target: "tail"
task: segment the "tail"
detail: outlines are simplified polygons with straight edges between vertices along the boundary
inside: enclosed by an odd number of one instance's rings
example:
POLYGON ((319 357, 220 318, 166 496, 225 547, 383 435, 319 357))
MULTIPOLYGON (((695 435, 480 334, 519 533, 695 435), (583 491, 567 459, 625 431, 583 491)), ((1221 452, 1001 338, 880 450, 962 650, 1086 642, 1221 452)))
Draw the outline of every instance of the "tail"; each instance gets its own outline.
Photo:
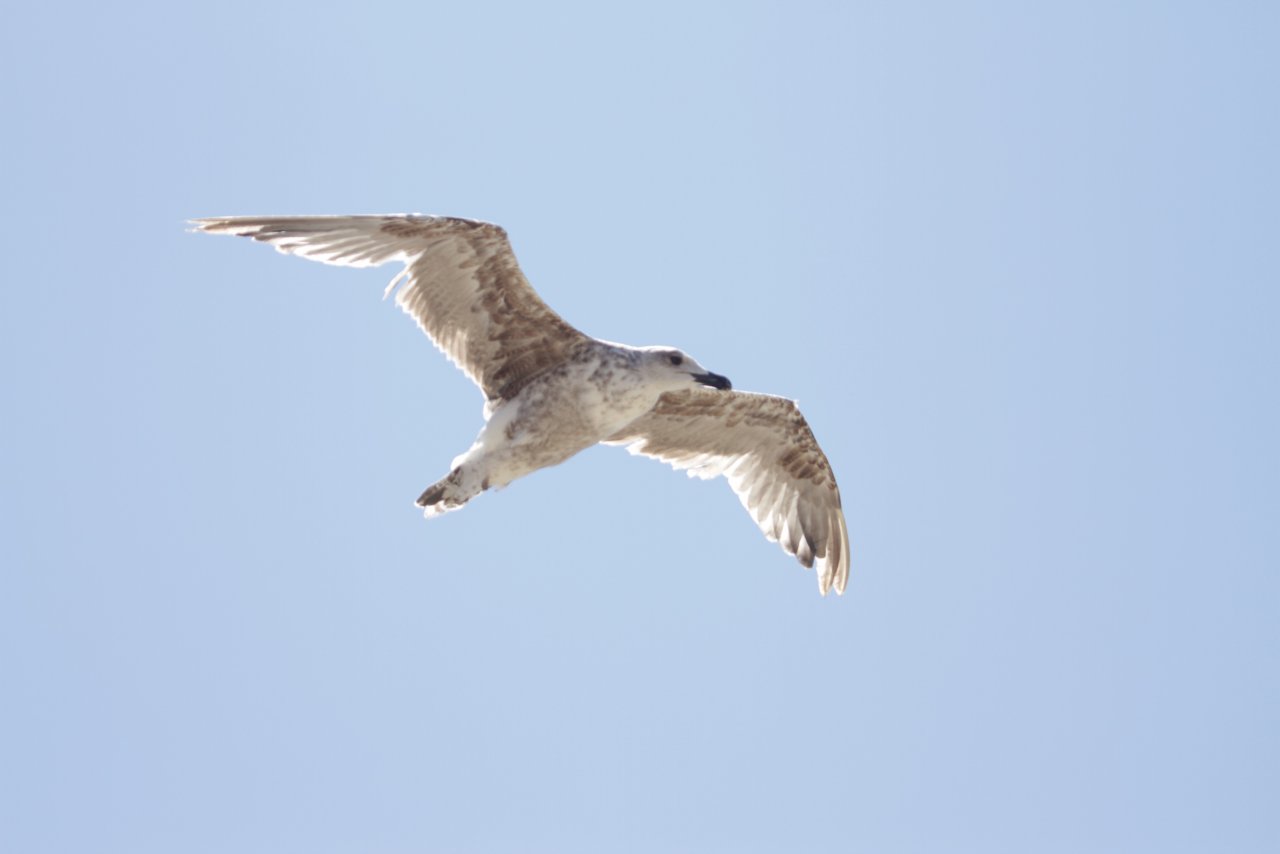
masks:
POLYGON ((488 487, 487 482, 473 483, 474 478, 461 467, 457 467, 442 479, 426 489, 416 501, 417 506, 425 509, 425 517, 430 518, 459 508, 488 487))

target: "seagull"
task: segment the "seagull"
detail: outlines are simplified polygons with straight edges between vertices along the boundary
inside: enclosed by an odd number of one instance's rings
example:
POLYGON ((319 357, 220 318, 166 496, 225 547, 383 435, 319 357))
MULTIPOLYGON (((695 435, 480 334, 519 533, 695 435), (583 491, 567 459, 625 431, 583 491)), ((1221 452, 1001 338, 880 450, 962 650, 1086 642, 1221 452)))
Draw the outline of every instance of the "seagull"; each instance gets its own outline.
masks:
POLYGON ((375 267, 392 261, 405 264, 386 289, 443 353, 479 386, 485 396, 484 425, 471 448, 453 460, 450 472, 423 492, 416 502, 428 518, 458 509, 479 494, 565 460, 594 444, 623 445, 633 454, 655 458, 702 480, 723 476, 767 538, 816 572, 820 593, 845 592, 850 560, 847 528, 832 468, 793 399, 734 390, 728 378, 711 372, 683 351, 667 346, 633 347, 592 338, 570 325, 544 303, 523 275, 504 229, 491 223, 448 216, 398 214, 346 216, 225 217, 190 220, 197 231, 242 236, 273 245, 280 252, 338 266, 375 267))

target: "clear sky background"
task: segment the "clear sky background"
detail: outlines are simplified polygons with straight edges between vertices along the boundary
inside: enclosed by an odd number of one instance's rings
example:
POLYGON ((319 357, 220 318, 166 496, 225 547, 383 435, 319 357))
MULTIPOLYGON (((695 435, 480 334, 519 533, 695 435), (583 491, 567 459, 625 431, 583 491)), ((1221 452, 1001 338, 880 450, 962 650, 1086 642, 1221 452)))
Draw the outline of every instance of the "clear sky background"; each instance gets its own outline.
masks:
POLYGON ((1270 3, 283 4, 16 4, 0 29, 5 285, 0 294, 0 850, 36 852, 1259 852, 1280 850, 1280 406, 1278 402, 1280 14, 1270 3), (680 346, 742 388, 798 398, 840 479, 855 555, 847 595, 820 599, 813 576, 762 538, 723 482, 706 482, 600 447, 428 524, 411 503, 480 429, 481 396, 380 293, 393 272, 328 269, 244 241, 186 233, 184 220, 200 215, 402 212, 466 215, 504 224, 532 283, 569 322, 600 338, 680 346))

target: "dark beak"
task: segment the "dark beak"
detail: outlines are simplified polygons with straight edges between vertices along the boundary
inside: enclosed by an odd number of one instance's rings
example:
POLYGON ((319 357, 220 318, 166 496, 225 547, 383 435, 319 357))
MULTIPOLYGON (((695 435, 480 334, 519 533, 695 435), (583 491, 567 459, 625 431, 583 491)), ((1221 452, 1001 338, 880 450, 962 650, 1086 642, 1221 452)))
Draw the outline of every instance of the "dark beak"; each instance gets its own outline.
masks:
POLYGON ((726 377, 713 373, 693 374, 693 379, 700 384, 720 390, 731 390, 732 386, 730 380, 726 377))

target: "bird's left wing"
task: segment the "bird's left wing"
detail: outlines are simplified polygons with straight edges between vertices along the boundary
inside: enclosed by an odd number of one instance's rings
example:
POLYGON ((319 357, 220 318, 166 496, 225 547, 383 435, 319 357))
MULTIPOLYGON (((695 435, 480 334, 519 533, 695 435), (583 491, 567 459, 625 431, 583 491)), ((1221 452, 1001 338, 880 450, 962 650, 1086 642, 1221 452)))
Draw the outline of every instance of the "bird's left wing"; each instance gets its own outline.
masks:
POLYGON ((588 338, 564 321, 537 295, 521 271, 504 229, 489 223, 452 217, 405 214, 397 215, 251 217, 225 217, 192 220, 200 231, 244 236, 273 245, 280 251, 333 265, 370 268, 399 260, 407 265, 387 288, 388 295, 397 287, 396 302, 414 318, 431 340, 481 388, 490 402, 513 398, 531 379, 563 361, 588 338))
POLYGON ((769 541, 776 541, 806 567, 816 567, 820 592, 824 595, 832 588, 843 594, 849 573, 848 533, 832 468, 793 400, 761 394, 694 389, 663 394, 655 408, 606 440, 606 444, 626 444, 631 453, 657 458, 704 480, 723 475, 769 541))

